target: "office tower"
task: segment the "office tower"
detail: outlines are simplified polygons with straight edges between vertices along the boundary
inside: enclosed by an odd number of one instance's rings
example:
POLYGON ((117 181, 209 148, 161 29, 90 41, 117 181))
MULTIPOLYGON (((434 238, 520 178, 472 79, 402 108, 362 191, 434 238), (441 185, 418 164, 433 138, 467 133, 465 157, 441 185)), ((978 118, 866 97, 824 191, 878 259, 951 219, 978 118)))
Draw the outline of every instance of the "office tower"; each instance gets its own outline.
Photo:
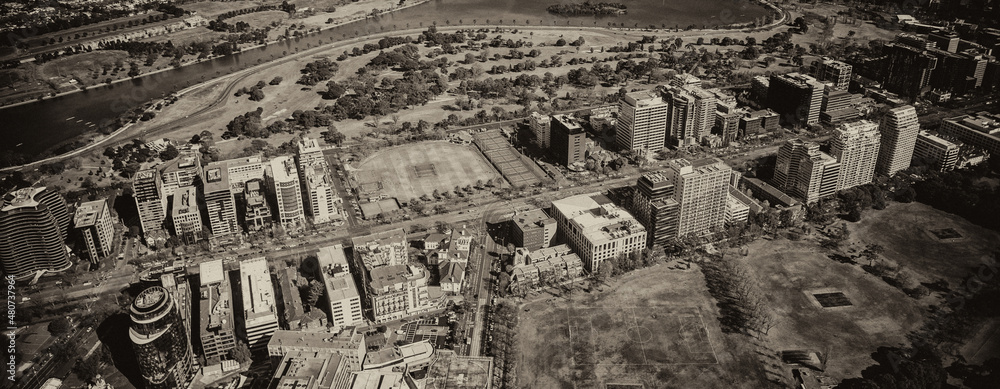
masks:
POLYGON ((11 275, 18 279, 30 278, 40 271, 55 272, 66 270, 71 266, 65 244, 69 222, 69 213, 64 199, 56 192, 45 187, 32 187, 14 190, 6 194, 0 207, 0 264, 5 275, 11 275))
POLYGON ((326 300, 329 306, 328 313, 328 324, 335 329, 364 324, 364 319, 361 306, 361 298, 353 276, 350 271, 348 261, 342 245, 335 245, 319 248, 317 256, 321 278, 325 285, 326 300))
POLYGON ((746 223, 749 217, 750 207, 735 196, 729 191, 727 191, 727 199, 725 213, 725 226, 732 226, 742 223, 746 223))
POLYGON ((627 94, 619 100, 619 113, 617 124, 616 138, 619 149, 624 150, 642 150, 650 152, 654 152, 663 148, 665 140, 666 121, 668 106, 655 92, 645 91, 640 91, 627 94))
POLYGON ((852 74, 852 66, 844 62, 824 57, 812 63, 811 68, 811 74, 818 80, 822 82, 828 82, 832 84, 835 89, 847 90, 852 74))
POLYGON ((824 88, 823 84, 811 76, 795 73, 784 74, 771 76, 767 102, 766 106, 780 114, 784 122, 794 125, 805 126, 819 123, 819 115, 822 103, 822 96, 824 88))
POLYGON ((261 155, 252 156, 227 160, 222 162, 228 171, 228 179, 232 194, 237 195, 243 192, 245 183, 254 180, 264 180, 264 163, 261 155))
POLYGON ((937 49, 953 53, 957 52, 960 39, 959 35, 951 31, 938 30, 930 33, 928 35, 927 41, 934 44, 937 49))
POLYGON ((746 137, 754 138, 777 131, 779 127, 779 117, 778 113, 770 109, 764 109, 750 112, 746 112, 743 116, 739 118, 738 131, 737 139, 742 139, 746 137))
POLYGON ((74 217, 74 227, 80 234, 84 254, 91 262, 96 264, 99 259, 110 254, 113 248, 114 232, 114 223, 106 200, 102 199, 83 203, 78 206, 74 217))
POLYGON ((335 195, 332 180, 327 162, 323 157, 321 147, 316 139, 305 138, 298 144, 298 163, 300 178, 302 184, 303 202, 307 214, 311 216, 314 224, 327 223, 342 220, 338 205, 342 200, 335 195))
POLYGON ((277 207, 277 221, 286 228, 301 226, 305 220, 303 205, 298 173, 292 158, 285 156, 280 156, 271 160, 266 169, 266 176, 270 187, 275 195, 277 207))
POLYGON ((700 88, 702 85, 702 81, 697 77, 691 74, 687 73, 680 73, 674 75, 669 82, 669 86, 682 87, 691 86, 700 88))
POLYGON ((366 348, 364 335, 356 332, 351 328, 338 333, 331 333, 327 331, 317 332, 278 330, 273 334, 267 346, 269 357, 282 357, 289 354, 303 352, 322 354, 333 354, 345 357, 347 361, 347 366, 350 371, 360 371, 366 354, 366 348))
POLYGON ((716 88, 707 90, 715 97, 716 105, 713 126, 713 132, 717 132, 722 140, 722 145, 727 146, 737 139, 740 118, 747 112, 745 109, 738 108, 735 96, 716 88))
POLYGON ((831 153, 840 163, 840 173, 837 186, 837 191, 870 183, 873 179, 875 167, 878 159, 881 138, 877 124, 866 120, 856 122, 846 123, 838 127, 831 142, 831 153))
POLYGON ((698 144, 704 136, 709 135, 715 120, 716 99, 714 95, 698 86, 692 85, 677 87, 672 85, 663 90, 663 99, 669 106, 666 119, 668 142, 678 146, 698 144))
POLYGON ((260 179, 253 179, 245 183, 243 196, 245 203, 245 207, 244 220, 249 231, 258 231, 266 226, 269 226, 273 217, 269 206, 265 198, 264 189, 264 182, 260 179))
POLYGON ((570 245, 580 257, 586 269, 590 272, 597 271, 603 261, 625 254, 625 255, 644 249, 647 241, 646 230, 633 216, 613 203, 605 196, 599 193, 592 193, 574 196, 558 200, 552 202, 552 211, 561 232, 568 238, 570 245))
POLYGON ((231 190, 228 167, 223 163, 213 162, 206 167, 205 174, 204 195, 209 225, 212 233, 211 241, 219 243, 239 241, 240 231, 237 220, 235 200, 231 190))
POLYGON ((993 155, 1000 155, 1000 115, 986 112, 979 112, 972 115, 966 115, 944 119, 939 130, 941 134, 953 137, 967 145, 981 148, 993 155))
POLYGON ((136 360, 147 389, 171 389, 184 387, 193 374, 193 357, 187 331, 180 312, 186 309, 162 286, 153 286, 142 291, 136 298, 130 308, 131 323, 129 333, 136 360))
POLYGON ((405 231, 401 228, 388 231, 352 238, 353 251, 358 263, 367 268, 388 265, 400 265, 408 263, 407 243, 405 231))
POLYGON ((937 65, 937 58, 925 50, 898 43, 889 43, 884 46, 884 51, 887 55, 887 63, 885 71, 884 87, 889 91, 911 98, 915 98, 929 91, 931 77, 937 65))
POLYGON ((283 356, 277 366, 267 388, 282 389, 344 389, 351 388, 353 377, 347 365, 347 358, 333 353, 309 352, 295 351, 283 356))
POLYGON ((819 145, 813 142, 807 142, 797 138, 786 141, 779 149, 775 163, 775 167, 771 182, 773 186, 782 191, 788 193, 795 185, 797 179, 801 161, 808 155, 815 152, 819 152, 819 145))
POLYGON ((929 41, 920 35, 907 33, 903 33, 897 35, 891 44, 900 44, 920 50, 925 50, 935 48, 936 44, 929 41))
POLYGON ((758 106, 766 106, 768 101, 768 95, 770 88, 770 78, 766 76, 754 76, 751 82, 751 97, 753 101, 757 103, 758 106))
POLYGON ((203 174, 200 158, 200 153, 196 151, 184 151, 180 153, 179 157, 169 162, 161 170, 162 180, 163 195, 168 197, 173 195, 175 191, 182 187, 191 186, 202 186, 201 178, 203 174))
POLYGON ((585 162, 586 137, 583 129, 575 120, 568 116, 561 114, 552 116, 550 133, 551 137, 551 147, 552 153, 558 162, 567 166, 577 163, 581 163, 585 162))
POLYGON ((537 112, 532 112, 529 118, 529 126, 533 133, 539 147, 546 149, 550 147, 551 141, 551 137, 550 133, 551 127, 551 116, 537 112))
POLYGON ((212 360, 225 359, 229 351, 235 348, 235 342, 233 320, 233 304, 232 293, 228 274, 223 268, 222 259, 199 263, 200 281, 199 298, 199 337, 203 356, 212 364, 212 360))
POLYGON ((791 194, 802 199, 808 204, 834 196, 838 190, 837 186, 840 174, 840 163, 833 157, 816 149, 810 148, 799 163, 798 176, 790 190, 791 194))
POLYGON ((515 213, 513 220, 514 227, 511 236, 511 241, 517 247, 523 247, 532 251, 548 247, 554 243, 557 227, 555 220, 549 216, 541 209, 533 209, 527 211, 515 213))
POLYGON ((163 225, 166 218, 166 196, 163 192, 161 178, 155 169, 147 169, 138 171, 133 178, 133 195, 138 211, 140 224, 144 237, 149 241, 153 240, 153 236, 161 234, 163 229, 163 225))
POLYGON ((184 242, 188 244, 201 240, 203 235, 202 228, 201 217, 197 202, 197 191, 195 187, 191 186, 179 188, 175 191, 173 206, 171 216, 176 235, 184 242))
POLYGON ((954 143, 948 141, 921 129, 918 134, 914 147, 913 160, 921 159, 926 162, 933 164, 934 169, 941 171, 948 171, 953 170, 958 162, 960 147, 954 143))
POLYGON ((676 237, 678 202, 673 198, 674 192, 674 186, 664 174, 658 172, 643 175, 637 181, 631 204, 630 212, 637 220, 645 226, 647 233, 647 247, 659 246, 664 247, 669 239, 676 237))
POLYGON ((681 237, 690 234, 701 234, 715 227, 720 228, 724 226, 728 184, 732 169, 718 158, 708 158, 689 162, 685 159, 678 159, 670 161, 667 169, 662 173, 674 184, 674 193, 673 198, 679 203, 676 236, 681 237))
POLYGON ((266 259, 262 257, 242 260, 239 265, 240 284, 243 313, 241 331, 241 338, 246 341, 251 351, 262 350, 266 347, 271 336, 278 328, 277 312, 273 286, 266 259))
POLYGON ((896 172, 909 168, 912 157, 917 136, 920 130, 917 112, 913 106, 907 105, 890 109, 882 119, 879 128, 881 139, 876 170, 881 174, 892 177, 896 172))
POLYGON ((836 89, 827 85, 824 91, 820 113, 820 121, 825 124, 832 125, 847 121, 853 121, 860 117, 860 112, 854 108, 852 102, 855 96, 843 89, 836 89))

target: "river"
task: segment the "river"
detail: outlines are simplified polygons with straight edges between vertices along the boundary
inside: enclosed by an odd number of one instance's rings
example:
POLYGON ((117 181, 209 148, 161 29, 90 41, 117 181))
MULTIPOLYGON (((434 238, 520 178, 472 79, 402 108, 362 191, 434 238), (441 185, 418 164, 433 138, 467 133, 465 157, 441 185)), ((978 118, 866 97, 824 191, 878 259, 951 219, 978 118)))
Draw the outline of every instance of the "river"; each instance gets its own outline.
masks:
POLYGON ((0 110, 0 154, 29 156, 28 160, 35 160, 37 156, 49 153, 61 145, 111 122, 122 113, 155 98, 163 97, 185 88, 261 62, 279 58, 287 54, 335 41, 379 32, 423 27, 436 23, 440 26, 454 25, 581 26, 606 28, 610 22, 624 27, 645 26, 683 27, 694 24, 699 27, 751 21, 768 13, 761 5, 744 0, 617 0, 628 6, 628 14, 615 17, 565 17, 549 14, 545 9, 549 4, 577 2, 573 0, 434 0, 428 3, 329 29, 317 34, 272 44, 240 53, 149 75, 128 81, 0 110))

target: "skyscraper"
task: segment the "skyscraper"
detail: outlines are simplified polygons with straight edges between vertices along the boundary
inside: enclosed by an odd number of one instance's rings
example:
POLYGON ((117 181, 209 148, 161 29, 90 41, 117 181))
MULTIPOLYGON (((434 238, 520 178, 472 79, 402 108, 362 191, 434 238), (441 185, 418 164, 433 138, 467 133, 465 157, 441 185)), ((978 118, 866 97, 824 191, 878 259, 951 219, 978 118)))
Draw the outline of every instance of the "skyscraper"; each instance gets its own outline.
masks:
POLYGON ((221 162, 213 162, 206 167, 205 176, 204 194, 208 219, 212 234, 210 239, 214 243, 227 243, 237 241, 241 235, 237 220, 235 200, 231 190, 229 175, 229 170, 226 164, 221 162))
POLYGON ((619 113, 617 123, 616 139, 620 150, 642 150, 654 152, 663 148, 665 140, 666 121, 668 106, 656 93, 648 91, 639 91, 626 94, 619 101, 619 113))
POLYGON ((696 144, 701 141, 702 137, 709 135, 715 120, 716 100, 715 95, 696 85, 688 85, 684 86, 670 86, 663 90, 663 97, 669 106, 667 114, 667 129, 669 141, 676 145, 689 145, 696 144))
POLYGON ((797 178, 791 189, 791 194, 802 199, 808 204, 813 203, 821 199, 832 197, 836 194, 838 181, 840 173, 840 162, 828 154, 819 151, 818 147, 814 149, 810 148, 801 160, 797 178))
POLYGON ((278 328, 277 311, 273 286, 265 257, 259 257, 240 261, 239 268, 243 315, 240 328, 241 338, 246 342, 252 351, 265 349, 270 338, 278 328))
POLYGON ((529 118, 530 124, 530 128, 535 136, 537 145, 543 149, 549 148, 551 139, 550 133, 551 127, 551 116, 537 112, 532 112, 529 118))
POLYGON ((114 223, 106 200, 102 199, 83 203, 77 207, 74 218, 74 228, 79 232, 84 254, 92 263, 96 263, 101 258, 111 253, 114 236, 114 223))
POLYGON ((133 178, 133 195, 138 210, 140 225, 144 236, 150 243, 154 237, 162 234, 164 222, 166 218, 166 207, 167 201, 166 196, 163 192, 161 177, 155 169, 147 169, 138 171, 133 178))
POLYGON ((175 192, 171 215, 175 233, 182 241, 188 244, 201 240, 203 236, 201 218, 201 216, 197 202, 197 189, 191 185, 186 187, 178 188, 175 192))
POLYGON ((870 183, 873 179, 875 167, 878 159, 881 135, 878 130, 878 124, 865 120, 842 124, 835 132, 831 144, 831 153, 840 163, 840 173, 837 186, 837 191, 870 183))
POLYGON ((270 207, 265 199, 264 190, 264 182, 260 179, 253 179, 245 183, 243 196, 245 203, 245 208, 244 219, 248 230, 253 231, 257 231, 271 223, 272 215, 270 207))
POLYGON ((192 374, 193 358, 187 330, 179 312, 184 308, 179 306, 163 286, 153 286, 142 291, 136 298, 130 308, 131 324, 129 334, 140 372, 148 389, 171 389, 183 387, 192 374))
POLYGON ((784 192, 788 193, 795 184, 802 159, 812 151, 818 152, 819 145, 812 142, 808 142, 795 138, 787 141, 779 148, 771 183, 776 188, 784 192))
POLYGON ((723 228, 725 221, 725 214, 728 192, 728 185, 732 169, 721 160, 717 158, 708 158, 689 162, 685 159, 678 159, 670 161, 667 168, 663 173, 674 184, 674 192, 673 197, 679 204, 676 233, 678 237, 690 234, 699 234, 705 232, 714 227, 723 228))
POLYGON ((14 190, 4 196, 0 212, 0 264, 5 275, 12 275, 17 279, 29 278, 39 271, 50 271, 54 272, 66 270, 71 266, 65 244, 70 217, 64 198, 54 191, 41 186, 14 190))
POLYGON ((832 83, 834 88, 839 89, 846 89, 849 85, 852 73, 852 66, 844 62, 825 57, 821 59, 813 62, 811 72, 814 77, 820 81, 832 83))
POLYGON ((320 269, 320 279, 325 285, 326 300, 329 306, 329 324, 336 329, 363 324, 364 320, 362 311, 360 294, 354 278, 349 269, 348 260, 341 244, 319 248, 317 259, 320 269))
POLYGON ((233 318, 233 296, 228 274, 223 268, 222 259, 199 263, 200 286, 199 291, 199 337, 203 356, 209 360, 223 358, 235 347, 235 342, 233 318))
POLYGON ((559 114, 561 115, 552 115, 550 135, 551 137, 551 149, 558 162, 567 166, 577 163, 583 163, 585 159, 584 151, 586 150, 586 137, 583 129, 575 120, 568 116, 559 114))
POLYGON ((674 197, 674 186, 663 172, 644 174, 637 181, 630 211, 635 218, 647 228, 647 247, 659 244, 662 248, 670 238, 676 237, 678 204, 674 197))
POLYGON ((338 205, 342 200, 335 195, 328 165, 322 154, 322 150, 316 139, 305 138, 298 144, 298 164, 303 193, 303 201, 306 211, 312 218, 313 223, 318 224, 342 220, 338 205))
POLYGON ((810 125, 819 123, 819 115, 821 108, 824 85, 813 77, 797 73, 784 74, 771 76, 767 102, 766 106, 780 114, 783 122, 795 125, 810 125))
POLYGON ((879 128, 881 139, 876 169, 879 173, 890 177, 899 171, 909 168, 920 127, 917 112, 913 106, 906 105, 891 109, 882 119, 879 128))
POLYGON ((937 66, 937 58, 927 52, 925 48, 916 48, 902 43, 889 43, 884 46, 884 51, 887 55, 887 65, 885 71, 884 87, 891 92, 898 93, 909 98, 915 98, 929 91, 931 77, 937 66))
POLYGON ((163 192, 165 196, 172 196, 177 189, 186 186, 201 186, 201 181, 203 174, 200 158, 200 154, 196 151, 185 151, 180 153, 179 157, 166 164, 161 170, 163 192))
POLYGON ((263 180, 264 176, 264 162, 260 155, 227 160, 223 162, 228 171, 228 179, 231 190, 234 195, 242 193, 246 182, 256 179, 263 180))
POLYGON ((266 169, 266 175, 269 184, 275 195, 277 206, 277 219, 285 228, 300 226, 305 222, 298 173, 292 158, 285 156, 280 156, 271 160, 266 169))

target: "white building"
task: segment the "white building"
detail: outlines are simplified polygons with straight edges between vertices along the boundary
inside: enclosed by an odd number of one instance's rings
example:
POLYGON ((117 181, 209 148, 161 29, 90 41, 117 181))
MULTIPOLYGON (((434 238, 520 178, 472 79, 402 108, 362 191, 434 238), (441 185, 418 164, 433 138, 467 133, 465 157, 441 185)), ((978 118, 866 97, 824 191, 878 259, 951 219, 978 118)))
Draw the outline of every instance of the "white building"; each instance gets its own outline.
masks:
POLYGON ((328 315, 330 325, 336 329, 364 324, 364 318, 362 312, 360 295, 354 279, 350 272, 347 258, 342 245, 336 245, 319 248, 317 257, 322 279, 325 285, 325 292, 329 307, 328 315))
POLYGON ((81 232, 81 237, 84 244, 84 252, 93 264, 111 253, 114 236, 114 224, 106 200, 101 199, 80 204, 77 208, 74 217, 74 228, 81 232))
POLYGON ((619 116, 617 122, 616 141, 621 150, 644 150, 650 152, 658 151, 664 147, 668 106, 666 102, 654 92, 648 91, 640 91, 627 94, 619 100, 619 116))
POLYGON ((278 328, 274 290, 266 259, 262 257, 241 261, 239 270, 242 295, 244 324, 243 329, 243 336, 252 351, 265 348, 272 335, 278 328))
POLYGON ((881 134, 881 141, 876 169, 881 174, 892 177, 896 172, 909 168, 920 127, 919 120, 916 110, 913 106, 906 105, 891 109, 883 118, 879 126, 881 134))
POLYGON ((674 185, 673 198, 680 204, 677 219, 677 236, 685 236, 692 233, 699 234, 707 231, 714 227, 723 227, 725 223, 725 214, 728 192, 728 185, 731 175, 732 169, 718 158, 707 158, 702 160, 690 161, 683 159, 678 159, 670 161, 667 168, 663 173, 674 185))
POLYGON ((748 222, 750 207, 741 201, 741 200, 734 196, 727 190, 727 200, 725 212, 725 224, 728 226, 748 222))
POLYGON ((298 172, 291 157, 281 156, 272 159, 266 169, 266 176, 269 184, 277 200, 278 221, 287 228, 303 225, 305 218, 305 214, 303 209, 298 172))
POLYGON ((644 249, 646 245, 646 230, 633 216, 613 203, 605 196, 599 193, 593 193, 569 197, 552 202, 552 212, 561 232, 569 239, 570 245, 580 257, 588 271, 595 272, 603 261, 621 254, 627 254, 644 249))
POLYGON ((840 173, 838 179, 837 190, 843 190, 872 182, 880 148, 880 135, 877 124, 866 120, 842 124, 836 131, 831 143, 831 153, 840 163, 840 173))

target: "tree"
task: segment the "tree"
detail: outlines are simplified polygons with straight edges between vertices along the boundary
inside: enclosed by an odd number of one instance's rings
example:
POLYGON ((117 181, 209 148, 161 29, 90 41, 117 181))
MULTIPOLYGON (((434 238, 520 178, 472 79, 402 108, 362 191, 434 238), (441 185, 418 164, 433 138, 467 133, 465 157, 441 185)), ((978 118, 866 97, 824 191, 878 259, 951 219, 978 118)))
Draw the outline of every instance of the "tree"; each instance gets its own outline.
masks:
POLYGON ((283 78, 279 76, 275 76, 269 83, 271 85, 279 85, 283 80, 283 78))
POLYGON ((91 357, 77 362, 73 367, 73 372, 82 380, 86 382, 92 382, 95 377, 100 373, 100 364, 99 355, 95 355, 91 357))
POLYGON ((61 336, 69 332, 71 324, 67 318, 63 316, 53 320, 49 323, 47 329, 49 333, 55 336, 61 336))
POLYGON ((422 213, 425 208, 425 205, 418 199, 412 199, 411 201, 410 199, 408 206, 410 210, 416 213, 422 213))
POLYGON ((261 101, 265 96, 262 90, 256 86, 252 88, 251 87, 249 100, 254 101, 261 101))
POLYGON ((309 283, 309 287, 307 291, 307 297, 306 302, 309 307, 315 307, 319 300, 323 295, 325 291, 325 287, 323 283, 317 280, 313 280, 309 283))
POLYGON ((565 39, 561 38, 556 41, 555 46, 557 46, 561 47, 566 45, 567 43, 565 39))
POLYGON ((324 141, 329 144, 334 144, 338 146, 342 145, 342 143, 346 138, 346 136, 340 132, 332 123, 329 127, 328 131, 322 133, 324 141))
POLYGON ((234 359, 241 364, 245 364, 251 362, 252 354, 246 342, 241 341, 237 341, 235 346, 230 352, 230 357, 234 359))

